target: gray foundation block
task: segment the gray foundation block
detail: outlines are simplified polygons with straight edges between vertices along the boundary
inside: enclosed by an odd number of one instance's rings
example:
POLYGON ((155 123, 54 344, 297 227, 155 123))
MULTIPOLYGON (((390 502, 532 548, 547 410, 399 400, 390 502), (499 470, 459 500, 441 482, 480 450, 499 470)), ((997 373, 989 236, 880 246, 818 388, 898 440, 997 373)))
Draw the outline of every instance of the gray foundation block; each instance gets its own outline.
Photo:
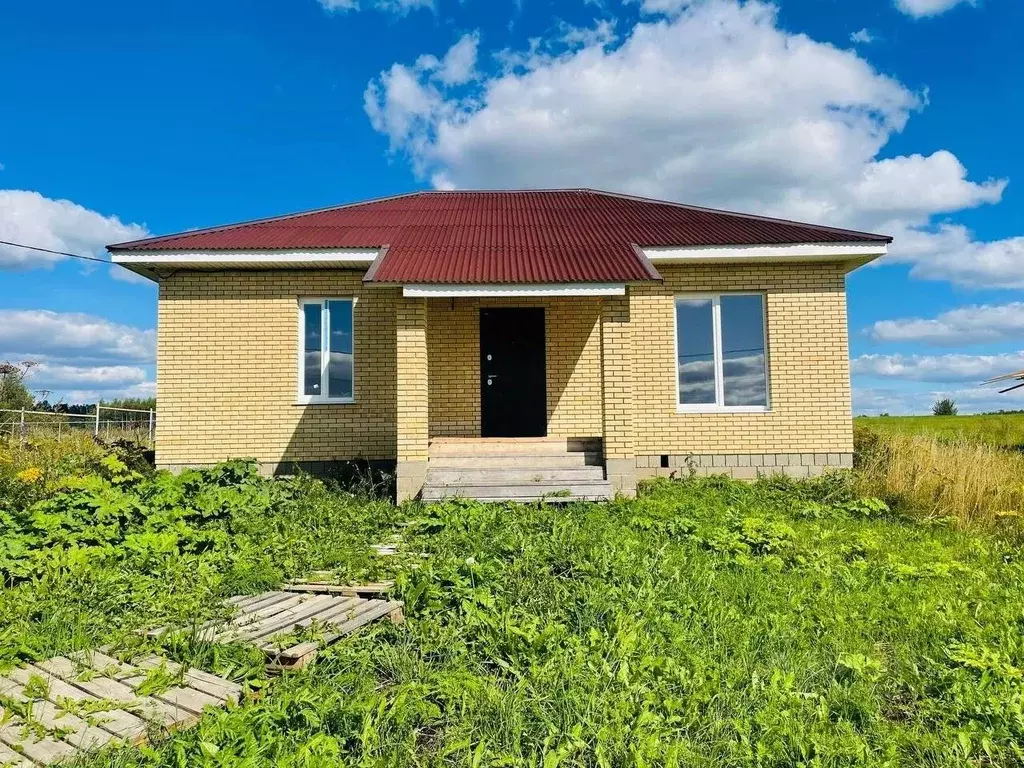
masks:
POLYGON ((427 461, 398 461, 396 467, 396 502, 400 503, 417 498, 423 487, 427 472, 427 461))
POLYGON ((687 455, 669 454, 669 468, 661 468, 659 455, 644 455, 636 457, 636 477, 641 479, 658 476, 688 476, 691 471, 698 476, 725 475, 740 479, 752 479, 777 473, 796 478, 806 478, 820 475, 827 471, 853 468, 853 457, 851 453, 832 452, 828 453, 795 453, 782 452, 763 454, 693 454, 687 455))
MULTIPOLYGON (((607 479, 611 485, 613 493, 631 497, 635 495, 638 474, 636 458, 622 459, 615 458, 606 460, 606 473, 607 479)), ((660 456, 653 466, 660 467, 660 456)), ((645 468, 649 471, 650 467, 645 468)))

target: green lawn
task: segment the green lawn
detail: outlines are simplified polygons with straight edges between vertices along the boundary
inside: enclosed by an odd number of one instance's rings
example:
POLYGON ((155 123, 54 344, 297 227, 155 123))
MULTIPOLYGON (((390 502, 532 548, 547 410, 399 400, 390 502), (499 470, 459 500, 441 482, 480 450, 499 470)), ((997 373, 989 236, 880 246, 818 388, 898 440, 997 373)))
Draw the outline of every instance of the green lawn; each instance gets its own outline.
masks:
POLYGON ((1024 413, 945 416, 899 416, 859 417, 855 419, 855 425, 867 426, 878 431, 919 434, 952 439, 964 438, 1002 447, 1024 449, 1024 413))
POLYGON ((126 749, 96 758, 92 766, 736 766, 1011 766, 1024 760, 1022 601, 1024 568, 1017 542, 904 519, 878 502, 856 498, 846 480, 735 482, 716 478, 654 483, 637 500, 575 505, 502 505, 455 502, 426 507, 365 500, 303 480, 268 481, 240 462, 209 471, 143 477, 110 458, 69 487, 48 486, 0 457, 0 668, 88 646, 140 647, 137 627, 201 621, 217 613, 219 596, 265 589, 312 569, 333 568, 345 579, 395 578, 408 620, 398 627, 385 622, 333 646, 309 670, 268 682, 258 654, 245 646, 213 647, 186 639, 168 644, 164 653, 262 690, 262 698, 229 711, 211 712, 194 728, 145 751, 126 749), (376 557, 369 546, 396 536, 401 540, 399 557, 376 557))

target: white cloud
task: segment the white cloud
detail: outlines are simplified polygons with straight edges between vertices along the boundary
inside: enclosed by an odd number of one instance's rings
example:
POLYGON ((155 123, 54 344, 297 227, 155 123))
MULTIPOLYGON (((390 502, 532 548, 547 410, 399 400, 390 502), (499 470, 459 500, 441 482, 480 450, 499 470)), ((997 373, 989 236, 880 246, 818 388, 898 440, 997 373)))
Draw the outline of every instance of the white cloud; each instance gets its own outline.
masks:
POLYGON ((971 388, 959 387, 921 391, 903 391, 896 389, 863 387, 853 387, 853 404, 855 414, 874 415, 885 413, 896 415, 929 414, 932 406, 937 400, 948 397, 954 400, 961 414, 1024 409, 1024 390, 1000 394, 996 388, 977 387, 971 388))
POLYGON ((948 150, 881 159, 883 147, 928 100, 873 68, 862 56, 778 27, 775 7, 757 0, 706 0, 696 3, 649 4, 645 10, 665 14, 640 22, 617 40, 598 33, 531 42, 525 50, 498 52, 500 71, 481 79, 474 89, 448 89, 420 67, 396 63, 368 85, 363 101, 373 126, 388 137, 392 150, 406 154, 416 172, 439 188, 552 187, 588 186, 894 234, 892 259, 909 263, 915 276, 981 286, 1024 285, 1024 263, 1017 240, 978 242, 964 227, 935 221, 937 216, 1001 201, 1005 179, 971 180, 964 165, 948 150))
POLYGON ((430 54, 425 54, 418 57, 413 68, 409 70, 404 67, 397 65, 399 69, 408 71, 416 78, 429 75, 429 79, 437 81, 446 86, 465 84, 477 76, 476 68, 479 42, 479 32, 465 33, 447 52, 441 60, 430 54))
POLYGON ((866 164, 860 176, 849 188, 854 208, 862 214, 881 215, 886 214, 915 221, 927 218, 930 214, 943 213, 999 202, 1007 184, 1006 180, 990 180, 980 183, 967 180, 967 170, 953 154, 945 150, 939 150, 928 156, 917 154, 882 160, 866 164))
MULTIPOLYGON (((106 216, 67 200, 50 199, 35 191, 0 189, 0 239, 53 250, 105 258, 104 246, 111 243, 144 237, 149 234, 144 225, 126 224, 115 216, 106 216)), ((27 269, 40 266, 49 267, 67 257, 4 245, 0 245, 0 269, 27 269)))
POLYGON ((889 378, 911 381, 948 383, 955 382, 972 382, 979 383, 996 376, 1024 368, 1024 350, 1013 353, 986 355, 949 354, 943 355, 885 355, 875 354, 861 355, 851 361, 852 374, 859 376, 889 378))
POLYGON ((641 12, 646 14, 653 15, 663 14, 670 16, 680 13, 687 7, 692 4, 693 0, 642 0, 641 5, 641 12))
POLYGON ((871 337, 878 341, 891 342, 916 342, 939 346, 952 346, 1024 339, 1024 302, 1013 302, 1001 305, 977 305, 961 307, 941 314, 934 318, 909 318, 879 321, 873 324, 869 330, 871 337))
POLYGON ((851 34, 850 38, 851 42, 859 44, 869 44, 875 41, 875 37, 867 28, 863 28, 851 34))
POLYGON ((125 361, 147 363, 155 361, 156 333, 154 329, 143 329, 115 323, 105 319, 81 313, 62 313, 46 310, 0 310, 0 359, 103 363, 125 361))
POLYGON ((977 0, 896 0, 896 7, 902 12, 912 17, 917 18, 939 15, 963 3, 975 6, 977 0))
POLYGON ((436 73, 437 78, 443 83, 447 85, 461 84, 470 81, 475 76, 479 38, 478 34, 464 34, 447 52, 436 73))
POLYGON ((616 19, 603 19, 597 21, 593 27, 579 27, 562 22, 559 26, 560 34, 559 41, 571 48, 597 46, 603 48, 615 42, 617 38, 615 31, 616 19))
POLYGON ((139 385, 146 381, 147 375, 143 368, 135 366, 76 366, 44 363, 32 368, 25 383, 33 390, 57 391, 87 388, 93 390, 104 391, 116 389, 120 390, 130 386, 139 385))
MULTIPOLYGON (((435 9, 434 0, 371 0, 370 7, 383 11, 395 13, 403 16, 418 8, 435 9)), ((317 0, 325 11, 332 12, 346 12, 360 9, 359 0, 317 0)))
POLYGON ((910 264, 912 276, 925 279, 948 280, 968 288, 987 288, 1024 289, 1024 235, 993 241, 979 241, 974 239, 970 231, 962 225, 946 223, 926 228, 912 228, 899 221, 890 230, 899 245, 892 251, 891 260, 910 264))
POLYGON ((428 120, 439 110, 444 109, 444 100, 439 87, 465 83, 475 77, 479 36, 474 32, 461 37, 448 51, 442 59, 429 55, 420 56, 412 68, 395 63, 388 72, 382 72, 378 82, 371 82, 364 95, 364 108, 374 128, 390 135, 392 148, 409 147, 421 141, 421 137, 429 130, 428 120))
MULTIPOLYGON (((68 404, 93 404, 100 400, 108 401, 119 398, 152 398, 156 396, 156 383, 152 381, 145 381, 140 383, 127 386, 122 388, 102 389, 71 390, 63 394, 56 402, 62 402, 68 404)), ((116 421, 116 416, 110 417, 106 414, 100 414, 104 420, 112 418, 116 421)), ((138 423, 138 420, 133 417, 127 417, 138 423)))

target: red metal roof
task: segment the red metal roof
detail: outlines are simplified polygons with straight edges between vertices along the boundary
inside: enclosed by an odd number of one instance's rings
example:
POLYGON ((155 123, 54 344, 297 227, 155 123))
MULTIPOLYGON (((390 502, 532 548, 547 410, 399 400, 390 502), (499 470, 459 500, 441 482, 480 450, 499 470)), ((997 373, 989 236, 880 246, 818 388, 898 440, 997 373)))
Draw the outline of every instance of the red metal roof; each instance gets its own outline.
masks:
POLYGON ((584 189, 558 190, 421 192, 274 218, 112 245, 111 252, 372 248, 388 247, 386 255, 377 262, 366 279, 380 283, 536 283, 644 281, 659 278, 651 265, 635 247, 864 242, 890 242, 886 236, 722 211, 584 189))

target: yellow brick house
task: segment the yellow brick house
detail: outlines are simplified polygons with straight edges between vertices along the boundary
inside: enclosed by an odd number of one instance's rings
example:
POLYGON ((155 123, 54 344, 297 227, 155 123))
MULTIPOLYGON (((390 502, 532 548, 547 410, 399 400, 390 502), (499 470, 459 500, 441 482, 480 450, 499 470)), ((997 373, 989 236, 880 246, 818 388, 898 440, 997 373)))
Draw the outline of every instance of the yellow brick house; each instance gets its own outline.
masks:
POLYGON ((398 498, 458 496, 525 499, 557 494, 591 499, 633 493, 638 479, 672 472, 723 473, 744 478, 775 472, 804 476, 851 465, 852 441, 845 275, 886 252, 890 237, 589 190, 416 192, 417 193, 109 246, 114 261, 159 283, 156 457, 162 468, 207 465, 234 457, 255 457, 265 471, 325 470, 358 459, 396 469, 398 498))

